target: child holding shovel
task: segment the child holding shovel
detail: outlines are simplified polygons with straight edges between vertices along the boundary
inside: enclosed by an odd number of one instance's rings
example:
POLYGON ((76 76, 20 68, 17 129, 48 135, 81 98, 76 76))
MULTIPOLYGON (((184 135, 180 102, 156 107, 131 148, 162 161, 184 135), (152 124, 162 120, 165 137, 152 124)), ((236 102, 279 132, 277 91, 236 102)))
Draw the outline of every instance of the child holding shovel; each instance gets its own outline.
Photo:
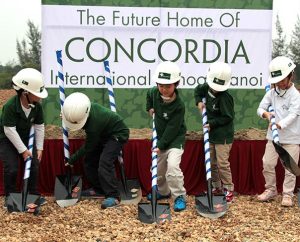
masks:
MULTIPOLYGON (((270 76, 268 82, 273 85, 273 88, 265 94, 257 110, 259 116, 268 120, 274 115, 278 132, 279 139, 282 146, 290 155, 298 165, 299 153, 300 135, 300 94, 293 84, 295 64, 288 58, 284 56, 278 56, 271 61, 269 67, 270 76), (267 108, 271 105, 273 107, 274 113, 269 112, 267 108)), ((275 171, 275 166, 277 165, 278 155, 272 143, 272 133, 271 129, 268 129, 267 137, 268 141, 266 145, 265 152, 263 158, 263 173, 265 180, 265 191, 257 197, 259 201, 267 201, 273 199, 277 196, 276 180, 275 171)), ((284 206, 289 207, 293 206, 293 193, 296 181, 296 177, 285 168, 285 174, 283 186, 283 196, 281 205, 284 206)))
POLYGON ((194 95, 196 104, 201 113, 204 106, 202 99, 206 97, 206 106, 208 122, 207 127, 209 130, 210 151, 212 179, 213 193, 225 193, 227 203, 231 203, 233 199, 234 183, 233 185, 231 170, 229 161, 228 161, 234 137, 234 125, 233 121, 235 116, 234 109, 234 102, 232 97, 227 90, 230 86, 231 74, 231 69, 228 64, 221 62, 216 62, 211 65, 208 71, 206 81, 203 85, 199 85, 195 88, 194 95))
MULTIPOLYGON (((4 105, 2 110, 2 114, 0 118, 0 160, 2 160, 4 168, 4 174, 5 202, 4 207, 6 207, 7 199, 10 193, 16 193, 16 183, 18 172, 19 158, 26 160, 28 156, 33 157, 32 161, 30 174, 29 185, 28 189, 29 193, 38 195, 37 187, 38 171, 39 163, 42 158, 44 138, 44 123, 42 105, 39 103, 41 99, 45 98, 49 95, 44 87, 44 84, 42 74, 38 71, 32 68, 26 68, 19 71, 12 79, 13 88, 16 90, 17 94, 7 101, 4 105), (30 129, 32 125, 34 125, 35 135, 35 144, 33 150, 33 154, 27 149, 30 129)), ((40 198, 39 204, 42 205, 46 203, 45 198, 41 197, 40 198)))
POLYGON ((62 118, 67 128, 71 131, 82 129, 84 129, 86 134, 85 144, 71 156, 66 165, 73 165, 75 161, 85 155, 84 164, 85 172, 89 182, 92 184, 95 189, 103 190, 105 198, 102 202, 101 207, 103 209, 117 206, 120 201, 120 195, 117 186, 117 180, 115 176, 115 167, 114 163, 117 159, 123 146, 127 141, 129 137, 129 130, 119 115, 112 111, 96 103, 91 103, 88 97, 84 93, 75 92, 68 96, 65 100, 62 110, 62 118))
MULTIPOLYGON (((154 80, 157 84, 157 87, 154 87, 147 92, 147 104, 146 109, 152 118, 153 113, 155 113, 155 124, 158 138, 157 147, 158 147, 155 151, 158 155, 158 166, 157 170, 158 176, 158 190, 157 199, 169 198, 171 194, 174 199, 174 211, 181 211, 186 209, 186 191, 184 187, 184 179, 183 174, 180 168, 181 158, 185 141, 186 127, 184 119, 185 111, 185 107, 176 88, 178 85, 181 78, 181 73, 179 68, 174 62, 166 61, 157 66, 154 76, 154 80)), ((151 200, 151 194, 148 195, 148 200, 151 200)))

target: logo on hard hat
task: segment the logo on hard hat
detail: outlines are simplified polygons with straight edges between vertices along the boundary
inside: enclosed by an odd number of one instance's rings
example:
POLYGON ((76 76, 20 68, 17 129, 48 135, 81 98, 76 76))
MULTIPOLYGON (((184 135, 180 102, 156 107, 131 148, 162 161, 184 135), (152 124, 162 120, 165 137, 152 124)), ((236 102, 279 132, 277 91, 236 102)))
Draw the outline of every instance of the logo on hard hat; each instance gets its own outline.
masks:
POLYGON ((22 79, 22 84, 27 85, 27 87, 29 83, 27 81, 23 80, 22 79))
POLYGON ((225 80, 220 79, 216 78, 214 78, 213 81, 213 83, 220 85, 224 85, 225 84, 225 80))
POLYGON ((281 70, 279 70, 271 72, 271 77, 277 77, 282 75, 282 74, 281 70))
POLYGON ((171 78, 171 74, 170 73, 160 72, 159 73, 159 78, 164 79, 170 80, 171 78))

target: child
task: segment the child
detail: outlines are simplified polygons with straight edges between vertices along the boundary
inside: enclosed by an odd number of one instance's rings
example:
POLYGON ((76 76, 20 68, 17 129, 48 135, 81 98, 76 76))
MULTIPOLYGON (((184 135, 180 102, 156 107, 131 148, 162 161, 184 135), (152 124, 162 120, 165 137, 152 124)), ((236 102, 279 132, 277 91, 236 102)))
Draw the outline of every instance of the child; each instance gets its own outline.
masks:
MULTIPOLYGON (((32 156, 32 160, 28 192, 34 194, 39 194, 37 191, 38 167, 42 158, 44 138, 44 123, 42 105, 39 103, 42 98, 46 98, 48 94, 44 86, 42 75, 40 72, 32 68, 26 68, 19 71, 12 79, 13 88, 16 90, 17 94, 11 98, 4 104, 0 121, 0 160, 2 160, 4 167, 4 176, 5 202, 4 206, 7 207, 7 198, 10 193, 16 192, 16 183, 18 172, 19 156, 22 160, 26 160, 28 156, 32 156), (29 132, 32 125, 34 125, 35 135, 35 144, 32 155, 28 148, 29 132)), ((42 196, 39 201, 42 206, 46 201, 42 196)))
MULTIPOLYGON (((158 190, 157 199, 163 199, 171 196, 175 199, 174 206, 174 211, 181 211, 186 209, 186 191, 184 187, 184 179, 183 174, 180 168, 181 158, 185 141, 186 127, 184 119, 185 112, 185 108, 184 104, 179 96, 179 92, 176 88, 179 84, 181 77, 181 73, 179 68, 175 63, 168 61, 159 64, 154 75, 154 81, 157 83, 157 87, 154 87, 147 92, 147 104, 146 109, 149 113, 151 117, 155 112, 155 124, 158 136, 157 149, 153 151, 158 153, 158 190)), ((147 199, 151 200, 151 194, 149 194, 147 199)))
MULTIPOLYGON (((270 76, 268 81, 273 85, 273 88, 265 94, 257 110, 258 115, 263 118, 270 120, 271 116, 275 115, 276 124, 278 131, 280 142, 297 164, 299 159, 300 129, 300 94, 292 82, 294 78, 294 70, 296 66, 289 58, 282 56, 278 56, 271 61, 269 67, 270 76), (268 108, 271 104, 275 113, 268 112, 268 108)), ((272 133, 271 129, 268 129, 267 137, 268 141, 266 145, 265 152, 263 158, 263 173, 265 180, 265 191, 257 197, 259 201, 267 201, 275 198, 277 194, 275 168, 277 164, 278 156, 272 143, 272 133)), ((296 179, 295 175, 294 175, 285 169, 285 176, 283 186, 283 196, 281 205, 289 207, 293 206, 293 192, 295 187, 296 179)))
POLYGON ((117 180, 115 176, 115 168, 114 163, 117 159, 123 146, 127 141, 129 137, 129 130, 119 115, 104 107, 95 103, 91 103, 88 97, 84 93, 75 92, 68 96, 65 100, 62 111, 62 117, 64 122, 68 129, 72 131, 83 129, 85 130, 86 136, 85 144, 71 156, 66 165, 73 165, 74 162, 84 155, 85 155, 84 166, 86 175, 88 180, 97 191, 103 190, 106 198, 102 201, 101 208, 103 209, 118 206, 120 199, 120 195, 117 186, 117 180))
POLYGON ((196 104, 201 113, 204 105, 201 98, 206 98, 206 106, 208 122, 207 127, 209 131, 210 152, 211 158, 212 184, 214 193, 223 193, 224 189, 227 203, 231 203, 233 200, 234 185, 232 181, 232 177, 229 160, 228 162, 234 136, 234 125, 233 121, 235 116, 234 109, 234 102, 232 97, 227 90, 230 86, 231 74, 231 68, 227 63, 217 62, 211 65, 208 71, 206 81, 203 85, 199 85, 195 88, 194 95, 196 104))

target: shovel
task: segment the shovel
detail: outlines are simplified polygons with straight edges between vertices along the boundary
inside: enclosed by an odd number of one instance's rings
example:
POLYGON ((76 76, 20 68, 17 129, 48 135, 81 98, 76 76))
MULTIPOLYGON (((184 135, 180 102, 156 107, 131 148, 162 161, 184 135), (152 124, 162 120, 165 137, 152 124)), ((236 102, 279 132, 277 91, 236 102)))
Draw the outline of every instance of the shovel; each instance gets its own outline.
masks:
POLYGON ((151 169, 152 173, 152 178, 151 203, 139 203, 138 206, 138 218, 141 222, 150 224, 154 223, 158 223, 159 224, 164 222, 167 220, 171 220, 170 207, 171 206, 167 203, 157 203, 157 153, 153 151, 157 146, 157 135, 155 127, 154 117, 155 117, 153 113, 153 125, 152 148, 152 165, 151 169))
POLYGON ((61 207, 66 207, 71 206, 77 203, 80 199, 82 187, 82 181, 81 176, 72 176, 70 167, 67 167, 67 170, 66 175, 60 175, 56 176, 55 185, 55 189, 54 194, 57 204, 61 207))
MULTIPOLYGON (((118 189, 120 193, 121 200, 121 204, 138 204, 142 197, 142 194, 140 184, 138 180, 136 179, 130 179, 130 180, 126 178, 122 151, 121 151, 119 156, 118 157, 120 174, 121 178, 121 181, 118 181, 118 189)), ((112 82, 110 72, 109 62, 110 61, 106 60, 104 62, 104 66, 108 91, 111 111, 116 112, 116 108, 115 99, 112 82)))
MULTIPOLYGON (((296 176, 299 176, 300 174, 300 169, 297 164, 287 151, 282 147, 279 141, 279 137, 274 115, 272 115, 270 119, 271 124, 272 136, 273 140, 272 142, 278 155, 281 162, 285 169, 286 169, 290 172, 296 176)), ((268 108, 268 112, 273 113, 275 112, 273 107, 270 105, 268 108)), ((270 85, 266 86, 265 90, 268 91, 270 90, 270 85)))
MULTIPOLYGON (((207 123, 207 117, 206 108, 204 107, 202 111, 202 118, 204 138, 205 161, 206 172, 207 186, 207 193, 205 193, 195 197, 196 210, 201 216, 206 217, 211 219, 218 218, 222 216, 226 213, 227 209, 227 204, 225 195, 212 195, 212 189, 211 166, 210 156, 209 137, 209 133, 208 128, 204 127, 207 123)), ((203 98, 202 101, 205 105, 207 99, 203 98)))
MULTIPOLYGON (((56 177, 55 184, 54 194, 57 204, 61 207, 66 207, 74 205, 80 199, 82 188, 82 180, 80 176, 71 176, 71 167, 68 167, 66 175, 60 175, 56 177)), ((57 60, 58 64, 58 76, 60 81, 59 85, 60 105, 62 110, 65 98, 64 83, 63 67, 61 50, 56 51, 57 60)), ((65 161, 68 161, 70 157, 69 146, 68 131, 63 121, 62 122, 63 137, 64 147, 64 153, 65 161)))
MULTIPOLYGON (((30 172, 32 159, 33 158, 29 157, 25 160, 25 167, 23 181, 24 179, 23 188, 23 189, 21 193, 10 193, 8 197, 7 204, 8 213, 9 212, 29 212, 35 214, 33 215, 38 215, 39 211, 40 203, 39 204, 40 195, 29 194, 28 191, 28 185, 30 176, 30 172)), ((30 130, 28 149, 32 154, 33 152, 34 136, 34 127, 32 126, 30 130)))

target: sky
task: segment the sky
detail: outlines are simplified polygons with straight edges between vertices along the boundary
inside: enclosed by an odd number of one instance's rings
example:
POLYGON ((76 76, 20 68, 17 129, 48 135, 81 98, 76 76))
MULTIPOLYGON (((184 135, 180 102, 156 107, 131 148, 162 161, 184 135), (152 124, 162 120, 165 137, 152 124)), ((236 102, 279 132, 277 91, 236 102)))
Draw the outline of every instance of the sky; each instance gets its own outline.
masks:
MULTIPOLYGON (((4 65, 10 61, 14 60, 17 61, 16 46, 16 39, 20 40, 24 39, 26 35, 26 31, 28 30, 27 23, 29 19, 35 23, 40 29, 41 27, 41 0, 1 0, 0 7, 0 31, 1 35, 0 42, 1 40, 0 51, 0 64, 4 65)), ((280 20, 283 30, 289 39, 292 32, 297 19, 298 14, 300 18, 300 0, 273 0, 273 23, 276 21, 276 15, 279 15, 280 20)), ((275 28, 273 24, 273 33, 275 28)))

